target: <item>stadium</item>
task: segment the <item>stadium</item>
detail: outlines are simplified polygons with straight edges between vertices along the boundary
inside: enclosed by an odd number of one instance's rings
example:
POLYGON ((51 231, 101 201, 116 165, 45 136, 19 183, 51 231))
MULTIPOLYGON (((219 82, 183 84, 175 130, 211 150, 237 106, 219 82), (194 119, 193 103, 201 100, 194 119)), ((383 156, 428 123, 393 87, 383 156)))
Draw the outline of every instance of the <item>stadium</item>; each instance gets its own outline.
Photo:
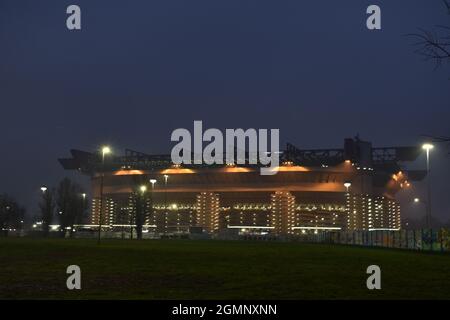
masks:
POLYGON ((65 170, 77 170, 91 178, 92 188, 92 202, 90 220, 84 227, 93 229, 101 227, 112 231, 136 224, 136 194, 146 191, 144 232, 159 235, 178 235, 192 233, 201 233, 213 235, 236 234, 286 236, 335 231, 370 230, 399 230, 401 226, 401 209, 395 194, 403 188, 409 188, 411 181, 421 181, 426 176, 426 171, 408 170, 406 164, 418 158, 422 148, 415 146, 374 148, 370 142, 362 141, 357 137, 345 139, 343 148, 336 149, 302 150, 290 144, 281 153, 280 165, 277 175, 260 175, 258 165, 237 165, 230 163, 223 165, 174 165, 169 155, 150 155, 126 149, 124 156, 107 155, 71 149, 72 158, 58 159, 65 170))

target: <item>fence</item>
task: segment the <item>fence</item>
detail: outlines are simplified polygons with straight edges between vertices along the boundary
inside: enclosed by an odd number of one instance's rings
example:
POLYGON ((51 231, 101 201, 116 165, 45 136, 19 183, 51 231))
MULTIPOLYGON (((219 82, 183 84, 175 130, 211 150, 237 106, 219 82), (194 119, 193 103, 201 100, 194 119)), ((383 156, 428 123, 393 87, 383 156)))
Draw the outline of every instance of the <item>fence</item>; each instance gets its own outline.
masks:
POLYGON ((320 243, 327 243, 351 245, 392 248, 416 250, 437 251, 450 251, 450 229, 442 229, 438 230, 426 229, 420 230, 411 230, 389 231, 382 230, 376 231, 354 231, 332 232, 305 235, 300 238, 301 241, 320 243))
MULTIPOLYGON (((352 231, 330 232, 322 232, 315 234, 308 234, 292 237, 261 236, 246 236, 244 237, 236 235, 229 237, 220 236, 214 238, 225 240, 271 240, 294 241, 314 243, 323 243, 377 247, 430 251, 450 252, 450 229, 441 229, 437 230, 429 229, 423 229, 419 230, 411 230, 389 231, 384 230, 372 231, 352 231)), ((130 238, 130 232, 102 232, 102 238, 107 238, 126 239, 130 238)), ((40 232, 9 232, 8 236, 14 237, 33 236, 42 236, 40 232)), ((76 238, 97 238, 98 234, 95 232, 77 232, 72 235, 76 238)), ((161 237, 152 233, 143 233, 143 239, 158 239, 161 237)), ((187 238, 196 239, 209 239, 212 237, 196 236, 192 234, 187 238)), ((136 238, 135 231, 132 238, 136 238)))

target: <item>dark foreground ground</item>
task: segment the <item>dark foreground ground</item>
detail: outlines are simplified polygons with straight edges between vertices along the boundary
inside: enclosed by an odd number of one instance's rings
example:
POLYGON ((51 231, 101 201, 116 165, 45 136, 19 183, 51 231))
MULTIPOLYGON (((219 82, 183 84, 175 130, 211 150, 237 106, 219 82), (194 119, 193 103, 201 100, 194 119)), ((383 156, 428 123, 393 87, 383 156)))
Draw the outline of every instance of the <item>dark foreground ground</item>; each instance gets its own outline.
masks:
POLYGON ((7 299, 246 299, 450 299, 450 255, 432 254, 395 250, 325 245, 312 245, 293 243, 198 241, 137 241, 105 240, 99 247, 94 240, 61 239, 57 240, 17 239, 0 239, 0 298, 7 299), (382 291, 370 292, 366 287, 366 267, 375 264, 382 268, 382 291), (68 291, 66 287, 66 268, 70 265, 80 265, 82 272, 82 291, 68 291))

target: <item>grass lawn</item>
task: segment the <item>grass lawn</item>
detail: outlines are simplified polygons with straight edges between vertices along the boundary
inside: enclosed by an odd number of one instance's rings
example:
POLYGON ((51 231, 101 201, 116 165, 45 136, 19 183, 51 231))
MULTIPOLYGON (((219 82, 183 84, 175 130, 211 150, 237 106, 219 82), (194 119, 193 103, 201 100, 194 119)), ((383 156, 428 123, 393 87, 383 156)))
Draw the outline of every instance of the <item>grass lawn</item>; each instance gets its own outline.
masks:
POLYGON ((167 240, 140 241, 104 240, 99 247, 94 240, 62 239, 4 239, 0 240, 0 299, 228 299, 450 299, 450 254, 432 254, 386 249, 291 243, 167 240), (373 264, 381 266, 383 290, 374 292, 366 289, 366 267, 373 264), (66 289, 66 267, 73 264, 81 266, 82 276, 82 290, 70 291, 66 289))

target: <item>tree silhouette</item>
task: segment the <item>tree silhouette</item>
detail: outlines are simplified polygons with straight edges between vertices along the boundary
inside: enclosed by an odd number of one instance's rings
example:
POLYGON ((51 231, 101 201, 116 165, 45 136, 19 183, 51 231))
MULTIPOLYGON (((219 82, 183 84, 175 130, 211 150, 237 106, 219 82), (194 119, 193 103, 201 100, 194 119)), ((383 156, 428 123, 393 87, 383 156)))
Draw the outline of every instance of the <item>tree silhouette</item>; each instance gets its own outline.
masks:
MULTIPOLYGON (((424 58, 425 61, 431 61, 435 64, 435 68, 439 67, 444 63, 450 63, 450 26, 436 25, 433 29, 429 30, 419 28, 419 32, 416 33, 406 35, 416 40, 413 44, 416 48, 415 52, 424 58)), ((450 17, 450 0, 441 0, 445 6, 450 17)))
POLYGON ((50 229, 50 225, 52 222, 54 214, 55 208, 54 196, 53 195, 54 191, 52 190, 47 189, 46 191, 43 191, 42 196, 41 202, 39 206, 40 207, 42 224, 42 229, 44 237, 48 237, 50 229))
POLYGON ((18 204, 16 200, 7 194, 2 194, 4 195, 0 195, 0 235, 8 235, 8 232, 10 229, 19 230, 23 228, 23 222, 25 214, 25 209, 18 204))
POLYGON ((87 206, 87 202, 82 189, 78 184, 73 182, 69 178, 65 178, 58 184, 56 195, 56 200, 57 210, 61 227, 61 235, 64 236, 67 229, 69 229, 70 235, 73 235, 74 224, 78 224, 83 222, 86 212, 87 206))
POLYGON ((144 225, 147 214, 147 193, 145 192, 138 191, 134 193, 134 215, 136 227, 136 231, 137 239, 142 239, 142 235, 143 225, 144 225))

